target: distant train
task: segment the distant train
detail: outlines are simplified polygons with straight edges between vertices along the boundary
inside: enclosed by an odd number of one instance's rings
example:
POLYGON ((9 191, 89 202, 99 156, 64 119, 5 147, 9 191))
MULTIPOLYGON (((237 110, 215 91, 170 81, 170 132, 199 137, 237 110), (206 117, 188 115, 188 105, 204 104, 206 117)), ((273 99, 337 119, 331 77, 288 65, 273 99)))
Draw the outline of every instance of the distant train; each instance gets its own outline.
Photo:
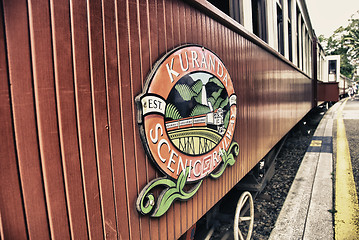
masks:
MULTIPOLYGON (((338 80, 328 84, 323 81, 324 53, 314 33, 304 0, 143 0, 37 1, 3 0, 0 4, 0 129, 1 133, 0 156, 0 239, 164 239, 193 238, 197 222, 254 168, 279 141, 313 108, 323 101, 336 101, 339 96, 338 80), (211 108, 206 105, 203 101, 211 102, 211 108)), ((247 203, 252 198, 246 193, 240 200, 247 203)), ((244 219, 250 220, 249 229, 253 226, 253 216, 244 219)), ((339 94, 345 93, 347 86, 343 84, 339 94)))

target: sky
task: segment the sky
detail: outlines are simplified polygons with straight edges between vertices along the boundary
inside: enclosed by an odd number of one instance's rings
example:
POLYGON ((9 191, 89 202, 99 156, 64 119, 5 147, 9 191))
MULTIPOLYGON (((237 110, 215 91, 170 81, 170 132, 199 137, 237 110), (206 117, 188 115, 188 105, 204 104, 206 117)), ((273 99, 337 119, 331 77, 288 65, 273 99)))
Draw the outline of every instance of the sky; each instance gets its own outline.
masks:
POLYGON ((359 10, 359 0, 305 0, 306 2, 312 24, 313 27, 317 36, 323 34, 327 38, 333 34, 335 30, 341 26, 346 27, 349 23, 348 21, 355 12, 359 10))

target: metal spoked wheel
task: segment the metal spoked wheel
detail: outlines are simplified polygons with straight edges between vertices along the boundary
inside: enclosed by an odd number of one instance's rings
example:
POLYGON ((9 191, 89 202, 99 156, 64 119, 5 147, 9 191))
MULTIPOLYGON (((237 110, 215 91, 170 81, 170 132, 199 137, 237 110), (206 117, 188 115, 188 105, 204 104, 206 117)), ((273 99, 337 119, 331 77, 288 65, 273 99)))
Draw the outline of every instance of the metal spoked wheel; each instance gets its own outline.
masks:
POLYGON ((253 199, 250 193, 251 192, 245 191, 241 196, 237 204, 234 221, 234 239, 237 240, 247 240, 251 239, 252 231, 253 233, 254 215, 254 208, 253 199))

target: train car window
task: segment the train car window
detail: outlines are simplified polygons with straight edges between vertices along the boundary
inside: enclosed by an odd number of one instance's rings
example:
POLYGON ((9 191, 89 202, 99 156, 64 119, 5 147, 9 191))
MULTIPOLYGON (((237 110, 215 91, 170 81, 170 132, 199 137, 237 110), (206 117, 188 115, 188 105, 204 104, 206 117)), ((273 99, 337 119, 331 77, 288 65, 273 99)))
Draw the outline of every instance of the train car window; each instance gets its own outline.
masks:
POLYGON ((278 50, 283 56, 284 54, 284 42, 283 19, 283 13, 282 8, 278 3, 277 6, 277 31, 278 37, 277 35, 278 43, 278 50))
POLYGON ((312 58, 311 58, 313 50, 312 47, 313 47, 312 44, 309 34, 309 31, 308 33, 308 48, 307 57, 308 69, 307 67, 309 75, 310 76, 312 76, 312 58))
POLYGON ((302 34, 303 38, 302 41, 303 45, 302 52, 302 61, 303 71, 306 72, 307 72, 307 59, 308 53, 307 55, 308 49, 307 32, 304 22, 305 21, 301 21, 303 22, 302 26, 303 32, 303 36, 302 34))
POLYGON ((296 47, 297 57, 297 66, 300 67, 300 33, 301 29, 299 28, 300 24, 300 12, 298 6, 296 8, 297 19, 296 24, 297 22, 296 29, 296 37, 297 45, 296 43, 297 49, 296 47))
POLYGON ((266 42, 267 42, 267 34, 266 15, 266 7, 265 0, 251 0, 252 8, 252 17, 253 33, 259 37, 266 42))
POLYGON ((219 9, 223 12, 229 16, 230 14, 230 5, 228 0, 227 1, 215 0, 206 0, 209 2, 219 9))
POLYGON ((329 60, 328 63, 328 67, 329 81, 336 81, 336 79, 337 61, 335 60, 329 60))
POLYGON ((305 45, 304 59, 305 61, 305 72, 309 74, 310 76, 309 67, 309 63, 310 65, 309 58, 310 47, 309 40, 309 36, 307 28, 305 26, 305 39, 304 37, 305 45))
POLYGON ((209 2, 219 9, 220 10, 238 22, 241 23, 240 8, 240 0, 225 0, 227 1, 219 0, 206 0, 209 2))
POLYGON ((292 7, 292 1, 290 0, 288 0, 288 18, 290 22, 292 18, 292 12, 291 14, 292 9, 291 11, 292 7))
POLYGON ((322 80, 322 59, 320 54, 320 50, 318 48, 317 59, 317 78, 318 80, 322 80))
POLYGON ((230 0, 229 3, 230 6, 229 7, 230 15, 233 19, 242 24, 241 17, 242 17, 241 14, 240 10, 241 6, 240 4, 240 0, 230 0))
POLYGON ((300 21, 301 23, 299 31, 301 32, 301 33, 300 37, 301 35, 300 43, 301 41, 300 48, 300 57, 301 65, 300 65, 302 70, 304 71, 304 61, 305 41, 304 24, 303 19, 301 16, 300 21))
POLYGON ((292 61, 293 61, 293 56, 292 41, 292 30, 291 23, 292 22, 288 21, 288 38, 289 54, 289 60, 292 61))
POLYGON ((309 46, 308 59, 309 64, 308 65, 309 72, 310 74, 308 75, 312 76, 312 56, 311 58, 313 51, 313 47, 311 39, 309 35, 308 36, 308 44, 309 46))
POLYGON ((293 45, 292 40, 292 22, 291 11, 292 7, 291 0, 288 0, 288 38, 289 54, 289 60, 292 61, 293 61, 293 54, 292 43, 293 45))

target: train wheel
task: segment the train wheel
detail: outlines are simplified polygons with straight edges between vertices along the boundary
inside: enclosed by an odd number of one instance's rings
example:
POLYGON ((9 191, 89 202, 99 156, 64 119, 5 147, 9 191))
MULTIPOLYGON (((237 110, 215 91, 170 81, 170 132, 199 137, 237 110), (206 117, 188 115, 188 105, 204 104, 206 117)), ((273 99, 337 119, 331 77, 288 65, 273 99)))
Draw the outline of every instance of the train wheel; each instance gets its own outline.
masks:
POLYGON ((253 199, 250 193, 251 192, 245 191, 241 196, 237 204, 234 221, 234 239, 237 240, 247 240, 251 239, 252 231, 253 233, 254 215, 254 208, 253 199))

